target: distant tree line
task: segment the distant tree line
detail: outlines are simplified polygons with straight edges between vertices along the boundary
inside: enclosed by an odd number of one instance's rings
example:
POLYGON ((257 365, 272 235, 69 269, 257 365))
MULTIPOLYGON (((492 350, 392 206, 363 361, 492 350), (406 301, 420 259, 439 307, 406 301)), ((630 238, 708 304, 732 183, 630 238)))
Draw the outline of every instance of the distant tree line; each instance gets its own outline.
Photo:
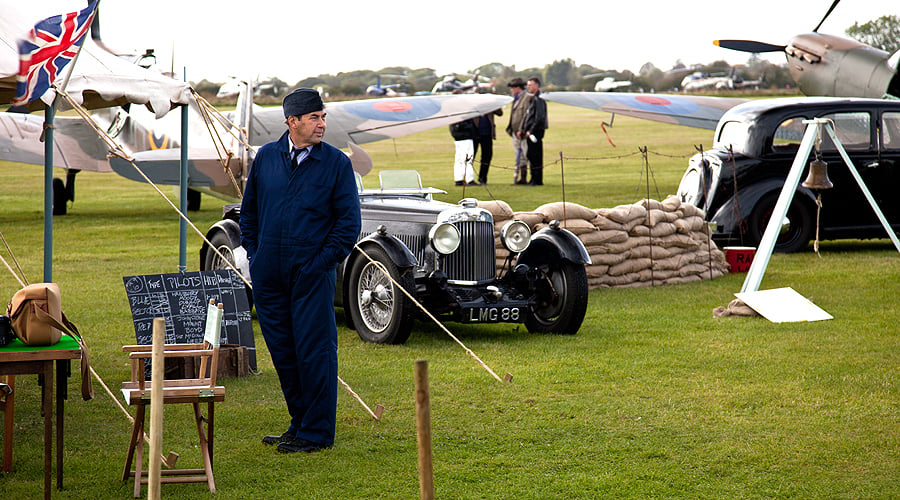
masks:
MULTIPOLYGON (((556 60, 542 68, 534 67, 521 70, 495 62, 480 66, 466 73, 454 74, 458 80, 465 81, 476 77, 481 82, 490 81, 494 92, 504 94, 508 92, 507 82, 516 77, 524 79, 538 75, 543 81, 542 88, 547 91, 560 90, 593 90, 595 83, 602 75, 633 82, 631 86, 619 89, 625 91, 648 92, 666 92, 679 91, 682 79, 690 72, 702 72, 712 75, 729 74, 745 80, 762 80, 766 89, 790 88, 793 84, 786 65, 776 65, 752 56, 747 64, 733 67, 723 60, 704 65, 685 66, 680 60, 671 70, 662 71, 650 63, 646 63, 636 75, 630 71, 607 70, 586 64, 577 65, 572 59, 556 60)), ((410 95, 420 92, 428 92, 447 75, 437 74, 433 68, 412 68, 395 66, 376 70, 360 70, 308 77, 290 85, 276 78, 258 82, 267 89, 266 95, 257 95, 257 102, 265 102, 267 95, 274 101, 292 89, 301 87, 320 88, 331 97, 357 98, 365 96, 367 88, 380 80, 381 86, 404 83, 404 92, 410 95), (404 78, 383 75, 406 75, 404 78)), ((196 90, 206 96, 214 96, 221 84, 204 80, 194 84, 196 90)))
MULTIPOLYGON (((669 70, 661 70, 649 62, 644 64, 636 75, 629 70, 620 71, 600 68, 587 64, 578 65, 570 58, 556 60, 542 68, 533 67, 519 70, 514 66, 507 66, 495 61, 455 76, 461 81, 477 77, 480 82, 491 81, 495 93, 506 93, 508 89, 506 83, 517 76, 526 79, 532 76, 541 76, 544 90, 593 90, 598 78, 611 77, 619 81, 631 81, 631 85, 619 90, 635 92, 666 92, 679 91, 684 77, 694 71, 711 75, 730 75, 738 81, 759 81, 759 87, 764 91, 793 88, 794 84, 786 64, 774 64, 753 54, 745 64, 733 66, 722 60, 708 64, 686 65, 680 60, 669 70)), ((330 96, 356 98, 364 96, 368 87, 380 80, 382 85, 403 83, 405 92, 411 95, 417 92, 428 92, 444 77, 431 68, 413 68, 394 66, 377 70, 361 70, 307 77, 290 86, 276 77, 259 83, 267 91, 256 99, 265 101, 266 95, 275 103, 289 90, 301 87, 320 88, 330 96)), ((849 37, 890 53, 900 50, 900 16, 889 15, 861 24, 856 23, 845 31, 849 37)), ((213 97, 221 84, 204 80, 194 85, 197 91, 213 97)))

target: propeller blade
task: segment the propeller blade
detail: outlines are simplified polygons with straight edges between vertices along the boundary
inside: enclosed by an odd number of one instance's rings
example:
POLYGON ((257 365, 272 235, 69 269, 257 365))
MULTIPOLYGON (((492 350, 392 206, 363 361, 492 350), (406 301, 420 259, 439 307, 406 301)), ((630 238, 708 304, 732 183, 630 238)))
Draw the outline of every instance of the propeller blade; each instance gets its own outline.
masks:
POLYGON ((834 0, 834 1, 830 7, 817 26, 811 31, 816 32, 818 31, 818 30, 827 18, 836 7, 840 0, 834 0))
POLYGON ((745 52, 755 53, 776 52, 782 51, 787 47, 784 45, 775 45, 762 42, 747 40, 714 40, 714 45, 729 49, 745 52))

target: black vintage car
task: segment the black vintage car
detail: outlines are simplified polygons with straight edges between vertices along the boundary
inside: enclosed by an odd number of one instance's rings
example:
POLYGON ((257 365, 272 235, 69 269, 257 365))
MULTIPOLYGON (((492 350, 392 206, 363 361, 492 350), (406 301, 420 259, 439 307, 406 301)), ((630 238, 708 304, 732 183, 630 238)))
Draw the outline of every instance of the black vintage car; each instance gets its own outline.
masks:
MULTIPOLYGON (((358 183, 361 204, 362 228, 358 245, 339 267, 335 303, 343 308, 347 324, 355 329, 363 340, 376 343, 404 343, 409 336, 415 319, 427 316, 414 303, 410 295, 433 315, 442 319, 468 323, 523 322, 530 332, 575 334, 580 327, 586 312, 589 289, 584 265, 591 261, 582 243, 574 234, 554 224, 533 234, 526 223, 511 220, 501 228, 501 239, 510 256, 499 270, 495 256, 495 226, 491 212, 477 206, 477 199, 464 199, 457 205, 432 200, 432 195, 443 191, 432 188, 422 188, 416 171, 382 171, 380 189, 364 189, 360 179, 358 183), (395 282, 411 295, 402 293, 395 282), (382 267, 389 273, 393 281, 384 274, 382 267)), ((247 254, 240 246, 239 204, 225 206, 224 217, 207 232, 207 239, 249 278, 247 254)), ((201 270, 225 268, 220 258, 205 244, 200 251, 201 270)))
MULTIPOLYGON (((900 101, 853 98, 806 97, 769 99, 747 102, 731 109, 718 121, 713 148, 691 158, 678 190, 681 200, 703 208, 715 226, 713 237, 719 244, 758 245, 798 150, 806 126, 802 120, 825 118, 832 120, 836 135, 882 211, 895 230, 900 230, 900 164, 900 101)), ((827 173, 835 188, 819 191, 822 195, 822 206, 819 223, 819 239, 868 238, 884 238, 886 233, 831 140, 826 136, 820 145, 821 159, 828 164, 827 173)), ((810 189, 798 187, 775 247, 775 251, 790 252, 804 249, 815 234, 817 213, 816 194, 810 189)))

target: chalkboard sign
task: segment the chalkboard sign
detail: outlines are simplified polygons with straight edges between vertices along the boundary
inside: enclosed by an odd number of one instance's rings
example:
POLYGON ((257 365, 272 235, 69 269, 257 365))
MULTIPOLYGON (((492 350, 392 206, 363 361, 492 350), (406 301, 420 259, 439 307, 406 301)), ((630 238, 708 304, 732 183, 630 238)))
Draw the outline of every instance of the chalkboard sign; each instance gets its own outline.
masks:
POLYGON ((256 354, 249 303, 244 282, 233 270, 205 271, 149 275, 127 276, 123 279, 132 314, 138 344, 152 344, 152 324, 154 318, 166 318, 165 343, 202 343, 204 337, 207 306, 211 298, 224 305, 223 330, 220 343, 238 344, 247 347, 250 369, 256 370, 256 354))

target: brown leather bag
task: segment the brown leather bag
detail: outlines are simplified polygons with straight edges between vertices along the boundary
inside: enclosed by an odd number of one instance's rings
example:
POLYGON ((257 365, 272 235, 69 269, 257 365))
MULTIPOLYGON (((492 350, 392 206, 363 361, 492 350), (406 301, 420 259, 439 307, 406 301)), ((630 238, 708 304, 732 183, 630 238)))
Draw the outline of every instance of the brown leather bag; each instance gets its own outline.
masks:
POLYGON ((56 344, 60 339, 63 331, 71 333, 69 328, 63 324, 63 316, 61 308, 61 296, 58 285, 54 283, 37 283, 21 288, 11 299, 7 308, 7 313, 10 318, 12 329, 18 338, 24 343, 31 346, 46 346, 56 344))
POLYGON ((13 332, 24 343, 31 346, 47 346, 56 344, 64 333, 74 338, 82 349, 81 367, 82 377, 82 396, 85 401, 94 397, 90 374, 89 352, 76 326, 67 319, 61 308, 61 294, 57 283, 35 283, 18 290, 8 304, 7 311, 13 332))

